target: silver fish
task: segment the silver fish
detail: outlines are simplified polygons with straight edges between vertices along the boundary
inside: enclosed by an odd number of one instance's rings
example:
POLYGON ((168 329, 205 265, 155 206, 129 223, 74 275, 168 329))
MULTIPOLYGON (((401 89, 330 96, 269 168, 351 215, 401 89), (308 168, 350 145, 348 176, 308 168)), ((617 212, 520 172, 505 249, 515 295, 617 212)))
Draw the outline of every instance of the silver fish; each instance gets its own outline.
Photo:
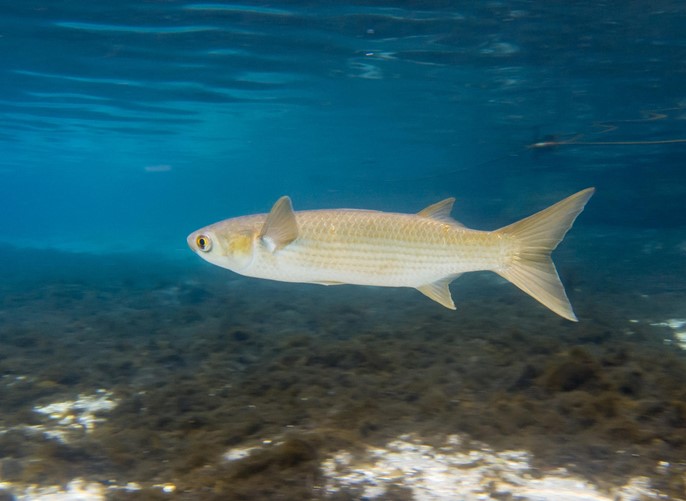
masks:
POLYGON ((348 209, 294 211, 289 196, 280 197, 268 214, 259 214, 227 219, 193 232, 187 239, 189 247, 208 262, 246 276, 289 282, 313 283, 326 285, 349 284, 394 287, 413 287, 447 308, 455 309, 448 285, 462 273, 485 270, 497 273, 562 317, 573 321, 577 320, 550 256, 594 192, 594 188, 587 188, 534 215, 494 231, 480 231, 467 228, 453 219, 450 214, 455 199, 450 198, 430 206, 416 214, 408 214, 348 209))

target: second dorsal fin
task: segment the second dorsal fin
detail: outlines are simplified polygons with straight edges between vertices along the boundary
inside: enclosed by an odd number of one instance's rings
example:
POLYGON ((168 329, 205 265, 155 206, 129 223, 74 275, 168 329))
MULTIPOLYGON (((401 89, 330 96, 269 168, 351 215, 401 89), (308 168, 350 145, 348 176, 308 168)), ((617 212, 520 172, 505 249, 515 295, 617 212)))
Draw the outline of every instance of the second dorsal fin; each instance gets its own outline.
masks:
POLYGON ((431 205, 418 212, 419 216, 428 218, 447 223, 461 226, 463 225, 451 217, 451 212, 456 198, 451 197, 431 205))

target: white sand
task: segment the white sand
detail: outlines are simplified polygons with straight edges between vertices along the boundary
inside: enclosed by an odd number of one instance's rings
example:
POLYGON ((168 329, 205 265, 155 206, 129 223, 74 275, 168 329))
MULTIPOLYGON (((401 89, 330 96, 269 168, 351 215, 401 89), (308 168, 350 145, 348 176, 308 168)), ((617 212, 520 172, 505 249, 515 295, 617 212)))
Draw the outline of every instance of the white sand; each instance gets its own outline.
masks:
POLYGON ((649 487, 649 481, 645 478, 632 479, 627 485, 617 487, 608 492, 601 492, 597 487, 582 479, 569 474, 565 469, 559 469, 535 475, 530 464, 530 455, 525 451, 511 451, 495 452, 482 443, 478 450, 463 450, 461 437, 457 435, 451 436, 444 446, 438 449, 425 444, 409 435, 405 435, 389 443, 383 448, 368 448, 366 454, 354 456, 347 452, 341 452, 323 462, 322 467, 326 480, 325 492, 332 494, 342 489, 358 488, 364 499, 384 498, 391 485, 409 490, 416 501, 446 501, 508 499, 539 501, 549 500, 566 501, 597 501, 666 499, 649 487))

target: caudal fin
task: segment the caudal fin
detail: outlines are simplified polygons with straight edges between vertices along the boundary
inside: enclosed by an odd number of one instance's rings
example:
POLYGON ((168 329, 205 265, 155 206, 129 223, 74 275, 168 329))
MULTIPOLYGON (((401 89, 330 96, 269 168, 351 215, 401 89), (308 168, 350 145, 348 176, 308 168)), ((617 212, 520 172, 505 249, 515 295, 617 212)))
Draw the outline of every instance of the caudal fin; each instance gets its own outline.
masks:
POLYGON ((594 188, 587 188, 535 214, 496 231, 498 233, 516 239, 517 248, 509 265, 505 268, 495 271, 500 275, 511 282, 557 314, 572 321, 577 321, 550 255, 564 237, 594 192, 594 188))

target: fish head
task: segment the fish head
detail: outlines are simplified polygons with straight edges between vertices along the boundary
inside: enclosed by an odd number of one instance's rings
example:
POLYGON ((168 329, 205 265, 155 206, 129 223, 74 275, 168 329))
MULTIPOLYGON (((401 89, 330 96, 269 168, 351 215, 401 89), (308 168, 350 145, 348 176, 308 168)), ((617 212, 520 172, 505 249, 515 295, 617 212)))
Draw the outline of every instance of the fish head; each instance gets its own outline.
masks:
POLYGON ((247 268, 253 261, 256 250, 256 245, 262 225, 266 216, 261 217, 249 216, 229 219, 200 229, 190 234, 187 238, 187 242, 190 248, 203 259, 213 264, 239 273, 247 268))

